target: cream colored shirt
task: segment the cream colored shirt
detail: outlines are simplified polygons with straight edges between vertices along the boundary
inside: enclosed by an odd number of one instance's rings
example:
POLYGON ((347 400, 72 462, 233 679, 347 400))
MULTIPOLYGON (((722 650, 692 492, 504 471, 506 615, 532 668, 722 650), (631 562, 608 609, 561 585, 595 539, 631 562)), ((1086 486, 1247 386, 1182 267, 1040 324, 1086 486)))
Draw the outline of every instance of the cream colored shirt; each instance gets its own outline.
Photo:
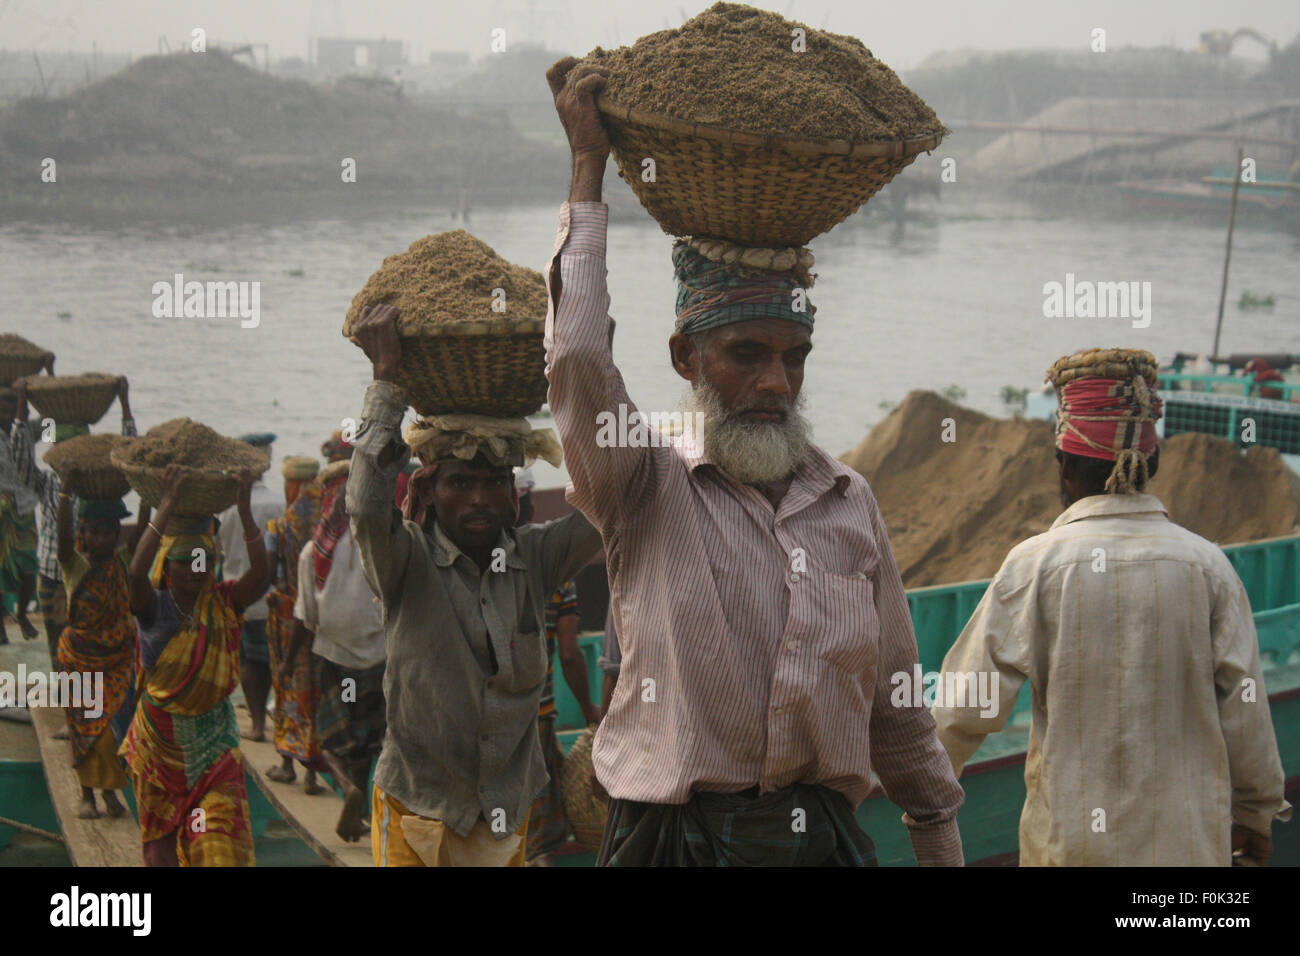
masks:
POLYGON ((940 738, 958 774, 987 734, 1002 730, 1026 678, 1033 691, 1032 721, 1025 773, 1027 790, 1019 831, 1021 865, 1231 865, 1230 826, 1235 822, 1267 834, 1274 815, 1287 819, 1282 769, 1261 670, 1256 631, 1244 587, 1219 547, 1169 521, 1161 501, 1149 494, 1082 498, 1063 513, 1047 532, 1024 541, 1010 552, 974 614, 943 662, 943 672, 998 674, 1000 703, 994 715, 984 717, 972 701, 945 701, 933 710, 940 738))

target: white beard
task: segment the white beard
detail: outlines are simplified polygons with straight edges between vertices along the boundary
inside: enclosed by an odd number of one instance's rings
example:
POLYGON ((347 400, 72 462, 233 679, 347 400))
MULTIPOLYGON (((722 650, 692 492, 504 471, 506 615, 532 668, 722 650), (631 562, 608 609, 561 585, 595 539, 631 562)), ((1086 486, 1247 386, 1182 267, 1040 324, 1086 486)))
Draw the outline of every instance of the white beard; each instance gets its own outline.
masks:
POLYGON ((745 422, 740 417, 748 408, 727 409, 718 391, 703 379, 697 387, 687 390, 679 403, 686 421, 703 421, 702 443, 704 454, 741 484, 762 485, 783 479, 792 473, 809 447, 811 426, 798 411, 804 406, 801 398, 786 407, 784 420, 776 422, 745 422))

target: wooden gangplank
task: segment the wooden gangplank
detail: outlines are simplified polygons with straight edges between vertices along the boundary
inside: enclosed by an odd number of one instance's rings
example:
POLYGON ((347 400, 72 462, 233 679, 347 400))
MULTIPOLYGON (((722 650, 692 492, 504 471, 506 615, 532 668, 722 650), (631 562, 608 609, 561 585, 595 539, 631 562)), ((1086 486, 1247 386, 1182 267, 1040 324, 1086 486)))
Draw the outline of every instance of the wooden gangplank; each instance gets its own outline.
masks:
MULTIPOLYGON (((368 834, 356 843, 346 843, 334 832, 344 800, 326 786, 326 792, 312 796, 303 791, 303 767, 296 766, 297 778, 293 783, 281 783, 268 778, 265 773, 283 761, 270 738, 260 743, 242 738, 239 745, 247 775, 258 787, 281 816, 309 846, 331 866, 373 867, 371 846, 368 834)), ((250 727, 247 711, 239 710, 240 731, 248 731, 250 727)), ((268 712, 267 729, 269 734, 271 720, 268 712)))
POLYGON ((66 726, 63 710, 51 707, 33 707, 30 711, 52 804, 72 863, 79 867, 143 867, 141 834, 138 824, 130 812, 118 819, 109 818, 102 810, 100 818, 87 820, 78 817, 82 791, 72 761, 71 744, 66 740, 55 740, 54 735, 66 726))

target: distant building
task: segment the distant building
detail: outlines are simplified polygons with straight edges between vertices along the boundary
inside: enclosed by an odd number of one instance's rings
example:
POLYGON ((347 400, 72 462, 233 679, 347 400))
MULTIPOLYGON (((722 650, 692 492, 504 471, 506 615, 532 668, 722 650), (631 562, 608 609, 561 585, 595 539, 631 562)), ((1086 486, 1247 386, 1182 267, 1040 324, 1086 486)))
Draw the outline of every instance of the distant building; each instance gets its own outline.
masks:
POLYGON ((401 41, 384 39, 374 40, 350 38, 317 38, 314 42, 314 62, 319 74, 329 76, 346 73, 388 72, 406 63, 401 41))

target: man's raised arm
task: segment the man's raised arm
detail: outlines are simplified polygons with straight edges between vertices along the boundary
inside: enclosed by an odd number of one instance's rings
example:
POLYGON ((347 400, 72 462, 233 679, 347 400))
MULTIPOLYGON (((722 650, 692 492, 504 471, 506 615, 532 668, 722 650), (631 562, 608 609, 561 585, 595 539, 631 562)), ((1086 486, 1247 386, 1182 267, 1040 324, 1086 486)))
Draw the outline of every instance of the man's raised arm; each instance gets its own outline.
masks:
POLYGON ((549 298, 545 343, 549 386, 548 401, 560 434, 574 491, 570 500, 604 532, 629 516, 655 490, 655 457, 669 453, 665 447, 631 446, 620 431, 624 422, 631 431, 634 409, 612 357, 612 334, 605 260, 608 209, 601 201, 601 183, 610 146, 593 99, 605 82, 599 70, 573 70, 577 61, 569 56, 549 68, 547 78, 571 147, 574 171, 568 203, 562 208, 555 250, 547 275, 549 298))
POLYGON ((409 456, 409 449, 401 439, 400 426, 407 407, 393 379, 402 353, 395 326, 397 310, 389 304, 367 308, 355 329, 355 339, 371 360, 374 379, 367 391, 346 487, 346 505, 355 544, 362 555, 365 574, 373 592, 387 603, 400 589, 411 554, 412 541, 394 505, 397 477, 409 456))

